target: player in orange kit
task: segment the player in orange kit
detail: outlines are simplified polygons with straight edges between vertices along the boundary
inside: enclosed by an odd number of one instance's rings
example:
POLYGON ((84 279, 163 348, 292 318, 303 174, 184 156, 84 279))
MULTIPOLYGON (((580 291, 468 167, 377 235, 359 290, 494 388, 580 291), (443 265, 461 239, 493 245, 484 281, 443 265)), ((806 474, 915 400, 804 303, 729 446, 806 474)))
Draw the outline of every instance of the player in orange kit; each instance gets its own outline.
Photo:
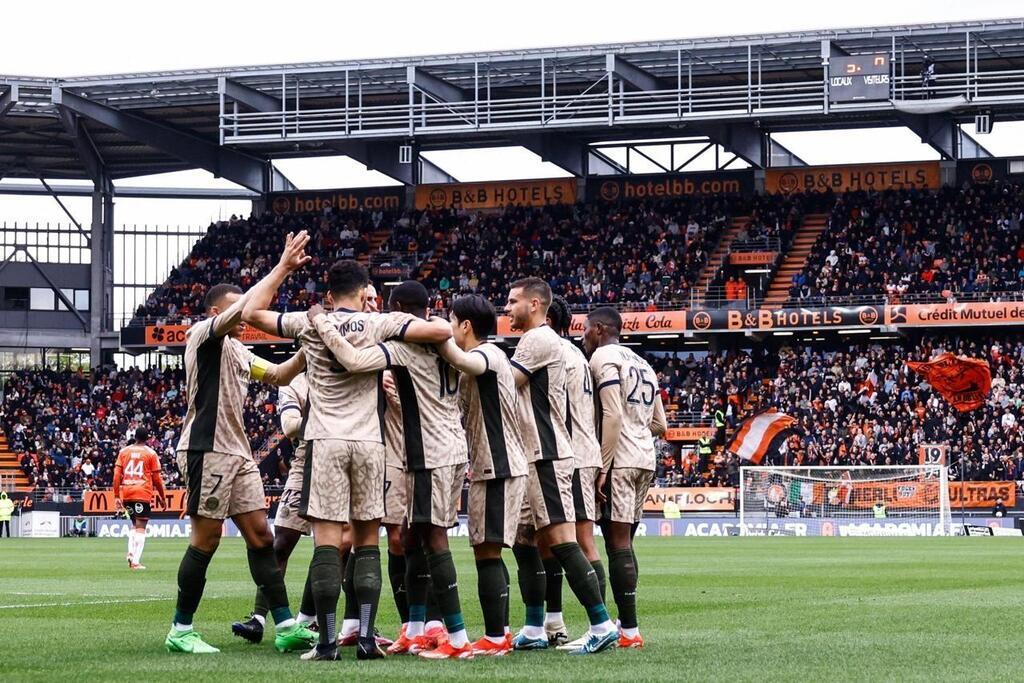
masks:
POLYGON ((158 504, 163 507, 166 493, 160 472, 160 466, 157 453, 144 444, 150 436, 146 428, 140 427, 135 430, 135 443, 122 449, 118 455, 114 471, 113 488, 115 503, 119 508, 123 506, 133 523, 134 528, 129 535, 127 561, 132 570, 146 569, 140 562, 146 538, 146 527, 150 517, 154 491, 156 491, 158 504))

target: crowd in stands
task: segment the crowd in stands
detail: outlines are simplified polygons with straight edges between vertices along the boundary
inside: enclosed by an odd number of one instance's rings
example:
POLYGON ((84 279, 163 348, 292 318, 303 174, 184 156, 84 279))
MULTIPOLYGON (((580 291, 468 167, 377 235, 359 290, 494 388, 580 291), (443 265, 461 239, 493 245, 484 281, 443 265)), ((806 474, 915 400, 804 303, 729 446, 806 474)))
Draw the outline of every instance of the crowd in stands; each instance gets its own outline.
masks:
MULTIPOLYGON (((435 307, 443 311, 454 296, 474 291, 501 303, 510 281, 526 275, 541 275, 575 307, 610 304, 639 310, 686 304, 698 275, 732 217, 746 215, 734 244, 787 245, 807 212, 830 210, 829 226, 792 282, 791 300, 806 304, 825 297, 869 298, 896 303, 922 293, 949 299, 1024 290, 1024 185, 999 183, 945 188, 936 192, 906 190, 788 197, 756 195, 750 200, 721 195, 627 202, 504 208, 500 210, 340 211, 238 218, 216 224, 135 314, 140 318, 187 322, 201 315, 202 298, 209 283, 227 280, 247 289, 273 266, 287 232, 310 229, 312 262, 283 286, 274 307, 302 311, 324 295, 326 267, 336 259, 368 255, 373 232, 390 233, 381 250, 434 257, 424 283, 435 291, 435 307)), ((770 354, 762 350, 650 356, 676 422, 706 424, 719 406, 733 426, 759 407, 771 405, 799 417, 809 435, 803 447, 785 452, 782 461, 827 465, 916 464, 918 444, 940 442, 970 457, 955 465, 970 479, 1024 479, 1024 443, 1019 424, 1024 392, 1024 344, 1011 338, 929 336, 887 344, 857 343, 838 351, 810 345, 770 354), (989 404, 982 410, 959 415, 904 365, 906 360, 926 359, 943 349, 991 359, 995 381, 989 404)), ((7 435, 31 481, 39 487, 84 489, 109 486, 115 454, 139 424, 149 424, 170 485, 179 482, 172 454, 184 408, 180 370, 102 370, 89 377, 44 371, 16 373, 6 383, 2 414, 7 435)), ((720 453, 706 463, 670 444, 659 461, 658 482, 676 485, 734 485, 740 462, 720 453)), ((276 431, 273 391, 257 387, 251 391, 245 413, 254 445, 276 431)), ((266 482, 278 483, 288 444, 270 446, 266 482)), ((748 290, 735 271, 723 270, 720 281, 728 284, 728 300, 743 300, 748 290)))
POLYGON ((438 292, 442 306, 461 293, 479 293, 499 302, 505 294, 509 283, 528 274, 547 278, 555 293, 563 295, 572 306, 613 305, 642 309, 684 304, 689 299, 691 287, 739 202, 733 196, 706 196, 669 200, 584 204, 530 208, 514 207, 492 214, 446 211, 449 227, 445 232, 442 256, 425 284, 438 292))
MULTIPOLYGON (((276 306, 285 309, 301 309, 321 301, 326 287, 326 270, 338 258, 356 258, 368 254, 370 233, 396 225, 399 215, 382 211, 342 211, 328 210, 318 214, 278 215, 269 212, 249 219, 233 216, 230 220, 210 225, 207 233, 194 247, 183 263, 173 269, 165 283, 156 289, 135 312, 135 320, 154 319, 164 322, 187 321, 202 316, 202 300, 207 287, 216 282, 231 282, 246 291, 272 268, 280 254, 286 233, 307 229, 312 241, 306 251, 313 257, 309 265, 290 278, 280 290, 276 306)), ((395 239, 415 239, 416 233, 404 231, 395 239)))
MULTIPOLYGON (((920 444, 941 442, 966 458, 952 463, 951 477, 973 480, 1024 480, 1024 436, 1021 411, 1024 406, 1024 342, 1011 337, 925 336, 915 341, 850 344, 840 349, 823 350, 812 345, 784 347, 776 355, 756 346, 752 351, 733 350, 698 354, 647 354, 657 373, 671 423, 709 425, 716 409, 722 409, 727 423, 733 427, 760 407, 773 406, 799 419, 807 435, 802 444, 774 457, 774 464, 847 466, 917 464, 920 444), (905 367, 908 360, 924 360, 944 351, 990 360, 994 387, 985 407, 969 413, 956 413, 925 381, 905 367)), ((117 452, 130 441, 137 425, 149 425, 152 436, 149 444, 160 454, 168 487, 181 485, 173 455, 185 406, 183 373, 180 369, 101 370, 90 375, 52 371, 17 372, 7 379, 0 414, 9 443, 33 485, 40 489, 108 489, 117 452)), ((680 486, 732 486, 738 483, 740 462, 734 456, 716 451, 713 458, 702 462, 691 449, 662 442, 657 474, 658 484, 680 486)), ((274 389, 253 383, 245 407, 246 424, 254 450, 265 444, 264 479, 269 486, 282 484, 281 460, 287 459, 289 444, 267 441, 278 433, 274 389)))
MULTIPOLYGON (((1021 423, 1024 404, 1024 343, 1013 337, 963 336, 926 336, 915 342, 878 344, 869 342, 853 344, 840 350, 819 350, 811 345, 781 349, 774 363, 768 355, 757 358, 742 352, 710 353, 698 360, 692 356, 651 358, 666 396, 679 421, 707 425, 722 400, 727 421, 733 426, 760 407, 772 406, 799 419, 807 435, 800 448, 789 449, 775 457, 772 464, 840 466, 861 465, 918 465, 918 446, 929 443, 949 444, 950 452, 965 456, 951 463, 950 479, 963 478, 992 481, 1024 480, 1024 434, 1021 423), (984 408, 960 414, 905 365, 907 360, 926 360, 945 351, 989 360, 994 388, 984 408)), ((674 449, 667 449, 661 463, 665 480, 676 485, 715 485, 734 480, 738 463, 730 456, 718 458, 707 472, 695 467, 696 456, 683 457, 674 449)))
POLYGON ((1009 183, 944 188, 933 193, 921 190, 895 190, 883 192, 853 192, 836 196, 827 228, 815 245, 803 269, 792 278, 791 302, 809 303, 824 297, 898 303, 915 295, 929 294, 939 298, 994 298, 1001 292, 1024 290, 1024 236, 1021 232, 1021 221, 1024 210, 1024 185, 1009 183))
MULTIPOLYGON (((13 373, 6 381, 0 416, 10 448, 15 452, 30 483, 39 489, 68 489, 76 491, 110 488, 117 454, 122 447, 133 442, 135 429, 143 425, 149 427, 151 438, 148 444, 160 455, 165 483, 170 488, 182 484, 173 455, 186 409, 184 375, 182 369, 119 370, 107 367, 88 374, 45 370, 13 373)), ((255 449, 276 433, 276 389, 255 383, 251 387, 245 406, 246 428, 255 449)), ((271 473, 267 483, 273 483, 276 473, 271 473)))
MULTIPOLYGON (((671 200, 523 207, 484 212, 454 209, 399 212, 339 211, 328 209, 316 214, 278 215, 269 213, 249 218, 232 217, 229 221, 213 224, 187 257, 135 312, 135 320, 187 321, 200 313, 202 294, 210 282, 228 281, 247 289, 272 267, 286 233, 308 228, 311 233, 312 262, 284 285, 276 303, 281 309, 303 309, 323 296, 326 266, 338 259, 368 255, 372 232, 385 231, 391 233, 379 251, 417 254, 422 261, 434 255, 434 264, 424 282, 438 293, 438 305, 446 305, 454 295, 476 292, 500 301, 511 281, 530 274, 548 277, 555 292, 563 295, 574 305, 616 304, 639 308, 681 305, 689 299, 690 289, 740 200, 733 195, 711 195, 671 200)), ((748 227, 755 234, 770 234, 777 229, 776 205, 784 202, 764 199, 766 209, 748 227)))

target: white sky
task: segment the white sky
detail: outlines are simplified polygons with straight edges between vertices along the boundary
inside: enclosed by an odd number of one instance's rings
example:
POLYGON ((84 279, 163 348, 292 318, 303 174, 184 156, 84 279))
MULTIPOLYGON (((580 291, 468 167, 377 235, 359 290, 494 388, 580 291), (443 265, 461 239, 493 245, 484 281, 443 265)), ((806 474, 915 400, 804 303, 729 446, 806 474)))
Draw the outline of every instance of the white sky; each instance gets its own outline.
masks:
MULTIPOLYGON (((1019 0, 922 0, 839 2, 792 0, 783 3, 743 0, 721 3, 632 1, 628 3, 593 0, 585 2, 517 1, 345 2, 183 0, 167 4, 117 0, 90 3, 77 0, 51 0, 47 2, 5 3, 0 56, 0 74, 55 77, 176 69, 446 53, 844 27, 1003 18, 1024 15, 1024 4, 1019 0)), ((811 164, 938 158, 936 153, 905 129, 780 134, 779 140, 811 164)), ((461 180, 565 176, 565 172, 521 148, 432 152, 427 156, 461 180)), ((140 200, 119 199, 116 208, 118 224, 182 225, 207 223, 211 219, 249 210, 247 202, 140 200)), ((394 183, 346 158, 282 161, 278 166, 302 189, 394 183)), ((0 222, 68 222, 60 208, 48 197, 15 198, 0 196, 0 222)), ((995 154, 1024 154, 1022 128, 997 122, 994 133, 980 139, 995 154)), ((231 186, 199 171, 124 181, 119 185, 231 186)), ((88 223, 88 199, 67 198, 66 203, 79 220, 88 223)))

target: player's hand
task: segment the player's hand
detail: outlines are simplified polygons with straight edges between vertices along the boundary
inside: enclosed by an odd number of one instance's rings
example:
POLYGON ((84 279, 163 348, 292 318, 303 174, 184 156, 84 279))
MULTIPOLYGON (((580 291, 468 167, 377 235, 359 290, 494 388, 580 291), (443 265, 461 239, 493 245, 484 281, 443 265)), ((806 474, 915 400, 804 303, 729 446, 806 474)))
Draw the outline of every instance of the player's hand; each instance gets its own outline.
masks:
POLYGON ((279 264, 291 273, 301 268, 311 261, 312 257, 305 254, 305 248, 310 240, 308 232, 303 230, 296 234, 288 233, 286 237, 284 250, 280 258, 279 264))
POLYGON ((310 323, 313 323, 315 319, 318 315, 325 314, 325 309, 319 304, 313 304, 307 312, 307 317, 310 323))
POLYGON ((395 384, 394 378, 391 372, 384 372, 382 376, 382 385, 386 392, 398 393, 395 384))
POLYGON ((123 503, 121 499, 119 498, 115 498, 114 501, 115 512, 120 512, 123 508, 123 503))
POLYGON ((607 473, 601 471, 596 481, 596 492, 597 502, 601 505, 607 505, 608 499, 604 492, 604 488, 607 477, 607 473))

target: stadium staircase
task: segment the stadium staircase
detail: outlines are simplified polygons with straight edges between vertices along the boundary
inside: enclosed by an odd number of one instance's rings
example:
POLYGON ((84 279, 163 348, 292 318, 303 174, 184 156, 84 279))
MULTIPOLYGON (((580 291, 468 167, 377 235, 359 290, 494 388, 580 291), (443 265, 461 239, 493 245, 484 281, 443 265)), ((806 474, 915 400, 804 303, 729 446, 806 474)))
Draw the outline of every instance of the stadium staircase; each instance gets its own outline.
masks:
POLYGON ((378 252, 381 246, 387 242, 391 234, 391 230, 380 230, 370 234, 368 251, 357 258, 358 262, 368 269, 370 266, 370 255, 378 252))
POLYGON ((253 458, 257 465, 261 463, 270 453, 285 437, 284 433, 277 428, 262 444, 253 450, 253 458))
POLYGON ((794 236, 792 244, 778 270, 775 274, 769 287, 764 303, 765 308, 774 309, 781 308, 788 299, 793 276, 804 267, 812 249, 815 244, 827 228, 827 214, 808 214, 794 236))
POLYGON ((720 271, 729 253, 730 246, 735 240, 743 226, 750 220, 749 216, 733 217, 730 227, 729 226, 722 235, 715 249, 709 257, 707 262, 701 271, 695 289, 697 299, 696 304, 700 305, 710 298, 708 290, 716 280, 720 271))
POLYGON ((439 242, 431 253, 420 266, 418 274, 415 279, 419 280, 423 280, 430 276, 435 269, 439 260, 443 256, 446 251, 447 246, 447 242, 439 242))
POLYGON ((30 491, 32 487, 27 477, 21 469, 18 457, 10 448, 5 435, 0 434, 0 480, 5 484, 13 481, 14 485, 16 491, 30 491))

